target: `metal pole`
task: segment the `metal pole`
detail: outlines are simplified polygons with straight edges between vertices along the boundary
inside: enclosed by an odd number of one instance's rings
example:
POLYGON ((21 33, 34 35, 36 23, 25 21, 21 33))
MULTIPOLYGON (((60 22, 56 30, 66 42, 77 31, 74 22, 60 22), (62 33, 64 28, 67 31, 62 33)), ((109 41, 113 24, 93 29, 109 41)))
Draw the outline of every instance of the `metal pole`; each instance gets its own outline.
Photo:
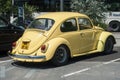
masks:
POLYGON ((64 0, 60 0, 60 11, 63 11, 64 9, 64 0))
POLYGON ((24 9, 23 5, 24 3, 23 2, 19 2, 18 9, 18 26, 20 26, 24 27, 24 9))
POLYGON ((13 10, 14 4, 14 0, 12 0, 12 14, 10 18, 10 22, 12 23, 14 16, 13 10))

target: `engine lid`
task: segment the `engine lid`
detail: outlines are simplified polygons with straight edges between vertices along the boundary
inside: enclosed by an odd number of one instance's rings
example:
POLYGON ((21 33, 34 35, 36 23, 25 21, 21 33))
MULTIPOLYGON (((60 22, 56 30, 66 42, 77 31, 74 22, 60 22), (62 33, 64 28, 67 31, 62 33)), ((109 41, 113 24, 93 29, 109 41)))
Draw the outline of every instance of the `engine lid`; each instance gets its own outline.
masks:
POLYGON ((22 38, 19 44, 18 53, 23 54, 27 55, 25 54, 31 54, 36 52, 36 50, 38 50, 42 44, 46 41, 47 37, 45 35, 44 36, 45 32, 38 30, 26 30, 22 37, 22 38))

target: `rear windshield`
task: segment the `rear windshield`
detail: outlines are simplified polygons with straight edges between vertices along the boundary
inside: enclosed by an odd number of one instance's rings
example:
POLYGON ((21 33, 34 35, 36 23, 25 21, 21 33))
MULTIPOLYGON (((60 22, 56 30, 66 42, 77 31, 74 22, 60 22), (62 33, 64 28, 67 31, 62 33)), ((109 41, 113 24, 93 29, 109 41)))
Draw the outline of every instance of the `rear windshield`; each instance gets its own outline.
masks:
POLYGON ((49 30, 53 25, 55 21, 51 19, 43 18, 38 18, 40 19, 35 19, 29 26, 28 28, 32 28, 44 30, 49 30))

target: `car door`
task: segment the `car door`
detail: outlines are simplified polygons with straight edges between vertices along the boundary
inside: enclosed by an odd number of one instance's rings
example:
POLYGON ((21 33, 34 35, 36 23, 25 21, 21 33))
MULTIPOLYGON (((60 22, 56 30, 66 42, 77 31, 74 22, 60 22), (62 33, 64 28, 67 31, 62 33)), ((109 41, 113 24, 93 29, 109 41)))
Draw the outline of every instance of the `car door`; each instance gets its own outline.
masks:
POLYGON ((78 18, 79 29, 80 33, 80 40, 82 44, 80 44, 80 53, 88 52, 94 50, 95 50, 96 47, 94 46, 97 45, 93 43, 95 43, 95 32, 93 28, 93 26, 90 21, 89 19, 85 18, 78 18))
POLYGON ((76 18, 72 18, 68 19, 61 24, 60 29, 62 33, 63 34, 59 36, 67 40, 70 44, 71 50, 73 54, 74 56, 74 54, 78 54, 79 53, 79 49, 80 39, 79 37, 80 35, 78 31, 77 21, 76 18))

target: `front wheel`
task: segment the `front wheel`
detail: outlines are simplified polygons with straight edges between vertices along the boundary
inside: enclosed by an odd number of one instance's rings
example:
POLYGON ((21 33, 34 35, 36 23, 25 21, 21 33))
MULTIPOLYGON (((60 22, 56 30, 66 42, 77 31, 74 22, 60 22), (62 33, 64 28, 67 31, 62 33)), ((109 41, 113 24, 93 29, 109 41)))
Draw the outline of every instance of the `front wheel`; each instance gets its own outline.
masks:
POLYGON ((69 59, 67 48, 65 46, 61 45, 62 46, 59 46, 56 50, 54 55, 51 61, 52 61, 52 63, 56 66, 60 66, 65 65, 68 61, 68 57, 69 59))
POLYGON ((108 37, 105 44, 104 49, 104 53, 107 54, 111 53, 113 49, 114 43, 112 37, 108 37))

